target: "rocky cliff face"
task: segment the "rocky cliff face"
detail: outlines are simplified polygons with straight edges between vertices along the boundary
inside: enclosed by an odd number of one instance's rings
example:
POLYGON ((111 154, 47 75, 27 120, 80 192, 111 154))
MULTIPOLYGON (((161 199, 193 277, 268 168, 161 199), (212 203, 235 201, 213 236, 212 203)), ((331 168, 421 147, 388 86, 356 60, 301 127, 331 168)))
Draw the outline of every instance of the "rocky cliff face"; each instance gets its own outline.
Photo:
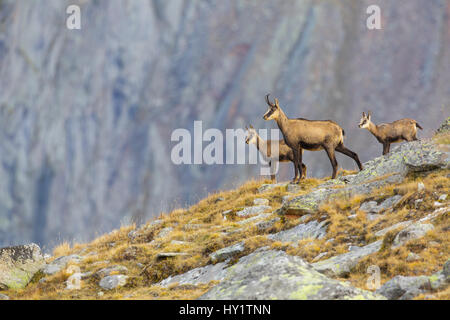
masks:
MULTIPOLYGON (((50 245, 65 239, 85 240, 119 225, 124 221, 145 219, 163 210, 193 202, 212 190, 230 187, 258 174, 257 166, 174 166, 169 159, 171 150, 170 135, 174 128, 192 129, 194 120, 202 120, 204 128, 239 128, 250 122, 256 127, 275 127, 274 123, 263 123, 264 95, 269 92, 277 96, 288 115, 317 119, 335 119, 347 132, 346 144, 365 161, 381 153, 381 147, 368 133, 357 128, 360 112, 371 108, 377 123, 407 116, 418 119, 423 128, 436 128, 444 112, 448 114, 450 93, 450 1, 415 0, 399 5, 387 0, 376 1, 381 6, 383 31, 370 31, 365 28, 366 8, 375 1, 161 1, 66 1, 54 0, 44 2, 2 0, 0 6, 0 244, 12 244, 33 241, 41 245, 50 245), (65 27, 66 7, 75 3, 81 6, 82 30, 69 30, 65 27)), ((331 169, 326 154, 318 152, 304 155, 311 175, 330 175, 331 169)), ((340 164, 347 169, 353 168, 353 162, 339 157, 340 164)), ((281 178, 290 178, 291 166, 284 166, 281 178)), ((430 135, 429 129, 421 135, 430 135)))

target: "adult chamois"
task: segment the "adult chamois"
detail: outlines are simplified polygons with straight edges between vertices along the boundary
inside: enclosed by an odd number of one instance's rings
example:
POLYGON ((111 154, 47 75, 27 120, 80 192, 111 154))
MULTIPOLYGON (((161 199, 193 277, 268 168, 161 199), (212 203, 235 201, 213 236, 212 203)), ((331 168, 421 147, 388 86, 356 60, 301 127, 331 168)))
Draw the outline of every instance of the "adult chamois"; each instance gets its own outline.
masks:
POLYGON ((371 132, 376 138, 383 146, 383 155, 389 153, 391 143, 395 143, 403 141, 413 141, 418 140, 416 136, 417 134, 417 128, 422 129, 422 127, 415 120, 408 118, 401 119, 390 123, 384 123, 377 125, 371 122, 371 111, 369 111, 367 115, 363 111, 362 117, 359 124, 359 128, 364 128, 371 132))
MULTIPOLYGON (((265 160, 269 162, 270 169, 276 168, 278 162, 293 162, 295 166, 294 156, 291 148, 287 146, 284 140, 265 140, 260 137, 251 124, 250 127, 246 127, 246 138, 245 142, 248 144, 252 144, 256 146, 258 150, 263 156, 265 160), (271 146, 278 144, 278 156, 271 146)), ((298 169, 303 175, 302 178, 306 178, 306 172, 307 168, 302 162, 302 170, 298 169)), ((275 178, 275 174, 271 170, 271 178, 274 182, 275 178)))
MULTIPOLYGON (((364 170, 357 154, 345 147, 343 142, 345 131, 336 123, 330 120, 309 120, 301 118, 289 119, 284 113, 280 107, 277 99, 272 103, 269 101, 269 93, 266 97, 266 101, 269 107, 268 111, 263 116, 264 120, 275 120, 283 135, 285 143, 292 149, 294 156, 294 163, 302 163, 302 153, 299 148, 312 151, 325 150, 329 158, 333 168, 332 179, 336 178, 338 164, 335 155, 335 151, 342 153, 354 159, 360 170, 364 170)), ((294 165, 296 171, 299 165, 294 165)), ((300 177, 303 175, 300 172, 300 177)))

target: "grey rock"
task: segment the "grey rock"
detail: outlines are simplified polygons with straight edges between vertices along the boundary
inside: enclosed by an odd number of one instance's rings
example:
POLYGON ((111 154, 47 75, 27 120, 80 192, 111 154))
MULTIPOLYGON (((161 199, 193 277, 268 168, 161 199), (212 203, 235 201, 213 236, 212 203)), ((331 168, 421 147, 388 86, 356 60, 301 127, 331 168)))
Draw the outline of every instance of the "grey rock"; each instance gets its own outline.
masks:
POLYGON ((446 201, 447 197, 447 194, 443 194, 439 197, 439 201, 446 201))
POLYGON ((2 248, 0 250, 0 290, 9 288, 14 289, 20 289, 25 287, 32 278, 35 273, 42 269, 45 265, 45 261, 43 255, 39 246, 33 243, 32 244, 17 246, 2 248))
POLYGON ((265 206, 269 205, 269 201, 268 199, 260 198, 256 198, 258 199, 254 199, 253 204, 257 206, 262 205, 267 205, 265 206))
POLYGON ((261 221, 255 224, 256 228, 260 231, 266 231, 271 228, 273 227, 276 222, 280 221, 280 218, 278 217, 272 219, 264 221, 261 221))
POLYGON ((359 210, 363 211, 370 214, 376 214, 393 207, 394 206, 395 206, 402 197, 403 196, 397 195, 394 196, 386 199, 378 205, 379 204, 375 201, 371 201, 365 202, 360 206, 359 210))
POLYGON ((113 276, 108 276, 101 279, 99 283, 100 287, 106 290, 110 290, 118 288, 123 286, 127 283, 128 276, 122 275, 111 275, 113 276))
POLYGON ((312 264, 313 267, 320 272, 325 274, 329 276, 347 276, 360 260, 367 256, 376 252, 380 249, 382 245, 382 241, 380 240, 370 244, 340 255, 312 264))
POLYGON ((269 215, 270 217, 270 213, 266 213, 268 214, 260 214, 256 216, 240 221, 236 222, 240 225, 244 225, 260 220, 268 217, 269 215))
POLYGON ((379 210, 378 205, 376 201, 367 201, 369 202, 365 202, 360 206, 359 210, 368 213, 375 213, 379 212, 379 210))
POLYGON ((437 130, 437 133, 442 133, 450 131, 450 117, 448 117, 440 126, 437 130))
POLYGON ((448 260, 447 260, 443 267, 443 273, 448 279, 450 276, 450 259, 448 260))
POLYGON ((407 257, 406 260, 407 262, 411 262, 416 261, 421 259, 420 255, 416 254, 412 252, 410 252, 407 257))
POLYGON ((167 228, 163 228, 158 234, 158 238, 163 238, 169 235, 173 230, 173 228, 171 227, 165 227, 167 228))
POLYGON ((287 185, 287 192, 292 193, 296 193, 300 191, 301 191, 301 185, 297 184, 293 184, 291 183, 287 185))
POLYGON ((128 271, 128 269, 124 266, 119 265, 115 265, 110 267, 104 268, 96 272, 95 275, 101 278, 108 276, 109 276, 113 273, 127 273, 128 271))
POLYGON ((316 262, 320 260, 328 254, 328 252, 323 252, 319 254, 311 261, 316 262))
POLYGON ((209 283, 211 281, 218 281, 223 280, 226 274, 225 267, 226 269, 227 264, 226 262, 222 262, 216 264, 208 265, 204 267, 194 269, 187 272, 181 275, 171 276, 156 284, 163 287, 167 287, 172 284, 177 283, 180 285, 187 284, 197 285, 209 283))
POLYGON ((398 233, 394 239, 393 243, 392 244, 394 248, 402 245, 408 241, 422 237, 429 231, 434 229, 434 226, 432 224, 422 223, 414 223, 398 233))
POLYGON ((305 224, 300 224, 293 228, 273 234, 269 235, 268 238, 275 241, 286 242, 296 242, 305 239, 309 238, 314 239, 321 239, 326 236, 327 226, 328 222, 326 221, 319 222, 315 220, 309 222, 305 224))
POLYGON ((271 300, 275 299, 310 300, 366 299, 383 299, 384 297, 371 292, 355 288, 347 284, 327 277, 314 270, 310 265, 298 257, 288 255, 282 251, 270 250, 259 250, 242 258, 235 264, 227 269, 227 274, 221 282, 198 299, 205 300, 211 299, 216 300, 271 300))
POLYGON ((71 255, 67 256, 63 256, 56 259, 49 264, 44 267, 43 272, 47 275, 52 275, 59 272, 64 269, 67 265, 67 264, 71 262, 75 262, 76 263, 81 261, 82 257, 78 255, 71 255))
POLYGON ((384 296, 390 300, 408 300, 413 298, 421 294, 426 292, 431 289, 431 285, 428 276, 407 277, 401 276, 397 276, 386 282, 386 283, 375 292, 384 296))
POLYGON ((258 190, 259 193, 264 193, 273 190, 275 188, 281 187, 285 187, 289 184, 285 183, 279 183, 275 184, 264 184, 259 187, 258 190))
POLYGON ((202 224, 192 224, 191 223, 184 225, 183 228, 185 231, 189 231, 196 230, 203 228, 205 226, 202 224))
POLYGON ((284 196, 282 196, 282 204, 284 204, 291 200, 292 196, 286 195, 284 196))
POLYGON ((257 206, 247 207, 240 211, 236 213, 237 216, 242 217, 247 217, 251 215, 254 215, 263 213, 266 211, 271 210, 271 207, 269 206, 264 205, 261 205, 257 206))
POLYGON ((397 229, 403 229, 412 224, 414 222, 410 221, 403 221, 405 222, 400 222, 393 225, 385 228, 376 232, 375 235, 376 236, 378 237, 383 236, 388 232, 397 229))
POLYGON ((373 221, 378 219, 383 216, 380 214, 368 214, 367 213, 366 218, 369 221, 373 221))
POLYGON ((444 289, 450 284, 450 278, 445 276, 444 272, 443 271, 439 271, 441 272, 438 272, 429 277, 430 285, 432 290, 436 290, 436 291, 444 289))
POLYGON ((225 261, 225 260, 234 256, 244 251, 245 247, 244 242, 240 242, 225 248, 223 248, 214 252, 209 255, 210 258, 213 263, 218 262, 225 261))
POLYGON ((10 300, 9 296, 8 296, 4 294, 1 294, 0 292, 0 300, 10 300))

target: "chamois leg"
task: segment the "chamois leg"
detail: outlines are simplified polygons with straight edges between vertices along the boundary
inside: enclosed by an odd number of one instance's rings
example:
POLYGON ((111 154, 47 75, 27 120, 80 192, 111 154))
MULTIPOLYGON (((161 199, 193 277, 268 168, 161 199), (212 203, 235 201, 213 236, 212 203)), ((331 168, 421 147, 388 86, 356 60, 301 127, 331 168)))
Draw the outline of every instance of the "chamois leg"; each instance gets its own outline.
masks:
POLYGON ((299 149, 297 155, 298 153, 298 160, 297 165, 299 172, 298 180, 297 183, 300 183, 301 180, 303 175, 304 175, 302 159, 303 150, 301 149, 299 149))
POLYGON ((391 143, 387 143, 387 148, 386 146, 387 152, 385 153, 389 153, 390 151, 390 147, 391 143))
POLYGON ((298 150, 292 149, 293 153, 294 161, 294 167, 295 175, 292 181, 292 183, 295 183, 298 177, 300 170, 300 177, 302 173, 299 167, 299 159, 298 150))
POLYGON ((387 143, 383 143, 383 152, 382 154, 384 155, 388 153, 389 152, 388 149, 389 144, 387 143))
MULTIPOLYGON (((302 163, 301 166, 302 170, 302 174, 300 178, 301 179, 305 179, 307 175, 307 169, 306 165, 302 163)), ((300 168, 299 166, 299 170, 300 172, 300 168)))
POLYGON ((335 152, 333 148, 329 147, 325 147, 325 151, 326 151, 332 165, 333 169, 333 171, 331 179, 335 179, 337 174, 337 170, 338 164, 335 156, 335 152))
POLYGON ((364 170, 363 169, 363 167, 361 163, 357 154, 344 146, 345 145, 341 144, 336 147, 335 151, 339 152, 348 156, 352 158, 356 162, 358 166, 360 171, 364 170))
POLYGON ((269 163, 270 167, 271 179, 273 183, 276 183, 276 171, 278 163, 276 160, 271 160, 269 163))

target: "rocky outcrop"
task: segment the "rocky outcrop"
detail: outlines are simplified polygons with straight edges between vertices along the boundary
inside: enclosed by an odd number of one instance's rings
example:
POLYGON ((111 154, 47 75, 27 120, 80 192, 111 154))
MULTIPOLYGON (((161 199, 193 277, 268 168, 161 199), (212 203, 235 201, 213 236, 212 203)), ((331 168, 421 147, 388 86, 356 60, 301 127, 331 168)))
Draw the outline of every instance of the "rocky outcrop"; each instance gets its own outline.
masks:
POLYGON ((42 269, 45 265, 45 261, 40 248, 35 244, 10 247, 0 249, 0 289, 17 289, 24 288, 30 281, 35 273, 42 269))
MULTIPOLYGON (((445 145, 436 145, 429 141, 424 140, 405 143, 396 147, 389 154, 374 159, 364 164, 364 170, 354 175, 344 176, 318 186, 315 190, 307 194, 296 197, 284 204, 279 211, 280 214, 293 214, 302 215, 312 213, 316 211, 321 203, 334 198, 347 197, 358 194, 370 194, 371 191, 384 185, 401 182, 408 173, 413 172, 426 171, 441 168, 450 168, 450 147, 445 145)), ((380 209, 377 204, 376 210, 380 209)))
POLYGON ((260 250, 242 258, 234 265, 227 269, 227 273, 222 282, 200 297, 200 299, 217 299, 221 300, 228 299, 244 300, 275 299, 324 300, 347 299, 384 299, 384 297, 371 292, 355 288, 346 283, 331 279, 316 271, 308 264, 298 257, 290 256, 281 251, 269 250, 260 250))

